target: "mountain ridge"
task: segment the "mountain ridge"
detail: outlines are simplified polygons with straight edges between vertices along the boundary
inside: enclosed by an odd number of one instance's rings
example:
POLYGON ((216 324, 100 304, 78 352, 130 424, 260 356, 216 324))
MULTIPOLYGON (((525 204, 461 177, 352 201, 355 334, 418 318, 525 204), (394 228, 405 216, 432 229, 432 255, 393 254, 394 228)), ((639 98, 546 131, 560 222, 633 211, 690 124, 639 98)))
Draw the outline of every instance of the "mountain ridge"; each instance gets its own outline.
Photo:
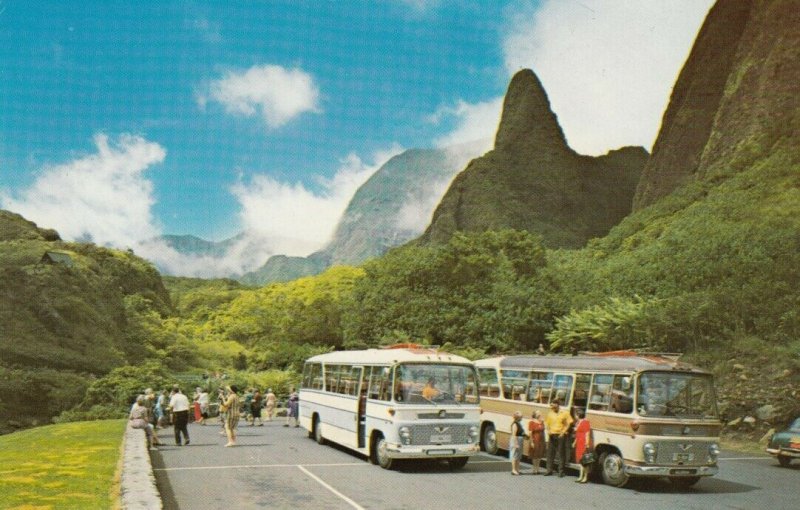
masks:
POLYGON ((624 147, 599 157, 579 155, 569 147, 540 81, 532 70, 524 69, 515 74, 508 87, 494 149, 475 159, 457 176, 434 212, 432 222, 418 241, 425 243, 444 243, 455 231, 476 232, 508 228, 540 233, 550 248, 577 248, 583 246, 590 238, 602 236, 630 212, 630 206, 639 177, 649 154, 641 147, 624 147))

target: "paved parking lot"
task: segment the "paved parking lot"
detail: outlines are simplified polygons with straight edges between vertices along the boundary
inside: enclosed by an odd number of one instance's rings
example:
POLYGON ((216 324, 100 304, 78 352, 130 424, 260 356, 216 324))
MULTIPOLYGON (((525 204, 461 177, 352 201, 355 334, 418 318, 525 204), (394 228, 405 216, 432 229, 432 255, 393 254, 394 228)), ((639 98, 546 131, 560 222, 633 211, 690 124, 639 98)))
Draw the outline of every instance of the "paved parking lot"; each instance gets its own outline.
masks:
POLYGON ((190 425, 191 446, 172 446, 172 429, 159 431, 159 437, 167 444, 151 455, 158 484, 166 509, 276 508, 309 509, 436 509, 508 508, 545 505, 549 507, 662 509, 687 508, 752 508, 789 509, 800 508, 800 462, 788 469, 778 467, 773 458, 723 454, 720 476, 700 481, 693 489, 679 490, 662 480, 635 483, 621 490, 594 483, 585 485, 573 483, 576 473, 570 473, 565 478, 534 476, 511 476, 508 462, 499 457, 482 454, 473 458, 461 471, 451 472, 444 462, 404 463, 389 472, 367 462, 363 457, 341 448, 319 445, 309 439, 302 428, 284 428, 281 422, 271 422, 262 427, 241 426, 239 447, 225 448, 219 425, 190 425))

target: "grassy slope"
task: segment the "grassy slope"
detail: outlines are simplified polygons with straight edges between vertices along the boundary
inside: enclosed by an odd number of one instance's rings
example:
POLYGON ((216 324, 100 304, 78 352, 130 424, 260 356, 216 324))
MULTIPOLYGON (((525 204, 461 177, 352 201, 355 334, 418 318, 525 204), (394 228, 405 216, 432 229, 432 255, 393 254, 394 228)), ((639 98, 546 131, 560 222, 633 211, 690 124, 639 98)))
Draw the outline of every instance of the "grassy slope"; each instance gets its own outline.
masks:
POLYGON ((120 458, 120 448, 125 424, 124 420, 71 423, 41 427, 0 436, 0 503, 4 508, 17 509, 31 508, 42 509, 56 508, 60 509, 111 508, 117 504, 118 492, 116 469, 120 458))

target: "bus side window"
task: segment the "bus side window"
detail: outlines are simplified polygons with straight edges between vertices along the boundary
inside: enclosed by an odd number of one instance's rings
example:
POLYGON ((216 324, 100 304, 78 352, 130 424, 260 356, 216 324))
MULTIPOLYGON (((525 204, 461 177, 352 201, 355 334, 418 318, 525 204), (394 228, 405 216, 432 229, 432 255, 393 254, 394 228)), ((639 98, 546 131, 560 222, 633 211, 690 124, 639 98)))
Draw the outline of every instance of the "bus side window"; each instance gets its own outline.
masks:
POLYGON ((633 409, 633 391, 630 377, 622 375, 615 375, 611 395, 611 409, 613 412, 629 414, 633 409))
POLYGON ((322 364, 314 364, 311 369, 311 388, 319 390, 323 389, 322 364))
POLYGON ((379 366, 374 366, 371 373, 370 380, 369 398, 385 401, 391 400, 390 389, 391 380, 390 376, 391 372, 389 367, 379 366))
POLYGON ((554 379, 554 386, 552 392, 552 400, 558 400, 562 405, 567 406, 571 405, 567 398, 572 394, 573 384, 573 377, 570 375, 556 375, 554 379))
POLYGON ((526 395, 529 382, 529 374, 527 371, 515 370, 502 370, 501 373, 502 384, 505 398, 511 400, 526 400, 526 395))
POLYGON ((591 374, 577 374, 573 399, 573 406, 580 407, 585 409, 587 405, 591 382, 591 374))
POLYGON ((602 375, 595 375, 594 377, 589 404, 589 409, 607 411, 610 401, 610 392, 613 376, 604 374, 602 375))
POLYGON ((500 397, 500 389, 496 370, 492 368, 479 368, 478 371, 480 382, 480 395, 490 397, 500 397))

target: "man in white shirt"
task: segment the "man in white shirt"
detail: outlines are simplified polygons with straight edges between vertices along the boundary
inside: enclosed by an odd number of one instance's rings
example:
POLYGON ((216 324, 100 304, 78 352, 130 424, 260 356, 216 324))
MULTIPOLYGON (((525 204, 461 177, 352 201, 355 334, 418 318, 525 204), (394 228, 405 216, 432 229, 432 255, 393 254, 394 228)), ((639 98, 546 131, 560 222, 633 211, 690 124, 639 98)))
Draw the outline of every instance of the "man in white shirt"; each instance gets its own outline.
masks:
POLYGON ((170 400, 169 406, 172 410, 173 416, 174 432, 176 445, 181 446, 181 432, 185 440, 185 446, 190 444, 189 436, 187 427, 189 418, 189 400, 180 390, 177 386, 173 388, 174 392, 170 400))

